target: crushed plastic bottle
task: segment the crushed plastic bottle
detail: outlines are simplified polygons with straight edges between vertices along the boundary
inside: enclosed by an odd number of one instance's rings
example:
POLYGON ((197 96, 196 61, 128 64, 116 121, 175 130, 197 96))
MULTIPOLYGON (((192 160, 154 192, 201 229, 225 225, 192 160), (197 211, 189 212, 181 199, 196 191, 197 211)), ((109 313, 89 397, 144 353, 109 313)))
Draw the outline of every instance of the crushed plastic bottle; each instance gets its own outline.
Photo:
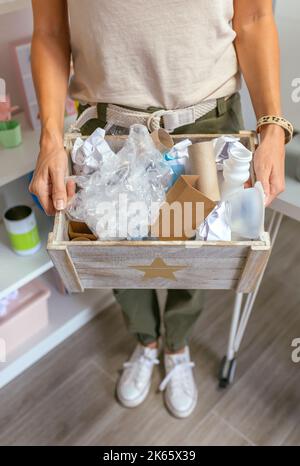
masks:
POLYGON ((130 127, 129 135, 122 148, 116 154, 110 147, 108 143, 104 138, 105 134, 104 130, 96 130, 85 142, 80 139, 75 141, 72 157, 75 167, 80 167, 79 176, 72 177, 77 185, 78 190, 67 208, 67 213, 72 219, 85 222, 97 237, 103 240, 122 239, 147 239, 153 213, 153 204, 160 205, 165 201, 166 193, 174 176, 173 170, 162 154, 157 150, 147 129, 144 125, 136 125, 130 127), (85 172, 91 170, 90 174, 85 172))

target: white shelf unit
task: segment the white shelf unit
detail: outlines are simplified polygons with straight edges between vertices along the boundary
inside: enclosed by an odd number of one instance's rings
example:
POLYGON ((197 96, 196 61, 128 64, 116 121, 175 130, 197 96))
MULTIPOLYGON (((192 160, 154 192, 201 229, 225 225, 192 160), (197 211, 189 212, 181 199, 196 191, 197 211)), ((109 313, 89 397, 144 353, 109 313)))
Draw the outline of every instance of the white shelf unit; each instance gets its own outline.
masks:
MULTIPOLYGON (((113 295, 109 291, 90 291, 72 296, 60 294, 51 282, 50 275, 53 264, 48 255, 46 248, 48 233, 52 229, 53 219, 48 217, 36 207, 35 211, 42 244, 41 248, 36 254, 26 257, 19 256, 11 250, 7 234, 3 222, 0 221, 0 299, 9 293, 23 286, 38 277, 45 281, 51 290, 51 297, 49 301, 49 326, 26 342, 8 357, 5 363, 0 362, 0 388, 7 384, 92 319, 102 310, 113 303, 113 295)), ((23 141, 19 147, 11 149, 0 148, 0 161, 1 165, 0 178, 0 188, 6 192, 8 200, 24 202, 24 191, 18 191, 18 181, 34 169, 38 153, 39 139, 39 132, 31 129, 24 114, 19 114, 16 118, 21 122, 23 141)), ((74 117, 68 117, 65 121, 66 129, 74 121, 74 117)), ((26 197, 26 203, 31 201, 30 197, 26 197)), ((0 2, 0 13, 4 11, 0 2)))
POLYGON ((13 12, 27 8, 31 6, 31 0, 0 0, 0 15, 13 12))
POLYGON ((47 238, 53 222, 53 220, 45 215, 36 207, 35 212, 42 244, 41 248, 35 255, 22 257, 13 252, 10 246, 7 234, 3 222, 0 225, 0 256, 1 260, 0 275, 0 299, 7 295, 9 293, 21 287, 53 267, 53 264, 47 253, 46 248, 47 238))
MULTIPOLYGON (((20 122, 22 130, 22 144, 15 148, 5 149, 0 146, 0 160, 1 164, 0 179, 0 187, 5 185, 17 179, 34 170, 39 150, 39 143, 40 133, 38 130, 34 130, 29 126, 24 113, 22 113, 13 118, 20 122)), ((74 120, 75 116, 70 116, 65 119, 65 128, 67 129, 74 120)))
POLYGON ((100 311, 113 303, 113 294, 109 291, 90 290, 82 294, 70 295, 63 295, 59 293, 54 285, 50 275, 51 271, 40 277, 46 284, 50 288, 51 294, 48 304, 49 308, 49 325, 43 330, 22 345, 15 351, 9 355, 6 363, 0 363, 0 389, 11 381, 44 356, 71 335, 95 317, 100 311))
POLYGON ((30 172, 34 169, 38 154, 39 142, 39 132, 30 128, 23 113, 13 118, 20 122, 22 131, 22 144, 16 148, 6 149, 0 147, 0 159, 1 163, 0 180, 0 187, 5 185, 17 179, 30 172))

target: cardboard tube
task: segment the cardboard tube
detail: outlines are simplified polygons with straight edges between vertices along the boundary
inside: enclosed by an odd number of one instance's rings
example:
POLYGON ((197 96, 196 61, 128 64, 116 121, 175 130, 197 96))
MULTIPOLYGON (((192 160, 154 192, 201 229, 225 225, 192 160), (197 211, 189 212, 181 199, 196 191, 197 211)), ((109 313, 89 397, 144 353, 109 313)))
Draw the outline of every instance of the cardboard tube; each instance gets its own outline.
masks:
POLYGON ((70 240, 73 240, 79 237, 81 238, 85 238, 92 241, 97 239, 97 238, 91 231, 85 223, 81 222, 74 221, 70 221, 69 224, 68 228, 68 232, 70 240))
POLYGON ((192 175, 198 175, 198 180, 196 186, 196 188, 200 191, 207 197, 216 202, 220 201, 220 193, 218 181, 217 170, 215 159, 214 150, 212 141, 205 142, 202 142, 191 145, 188 149, 189 153, 189 160, 191 172, 192 175))
POLYGON ((151 137, 157 149, 162 153, 163 153, 173 148, 174 144, 173 138, 171 137, 167 131, 162 128, 159 128, 159 129, 151 133, 151 137))

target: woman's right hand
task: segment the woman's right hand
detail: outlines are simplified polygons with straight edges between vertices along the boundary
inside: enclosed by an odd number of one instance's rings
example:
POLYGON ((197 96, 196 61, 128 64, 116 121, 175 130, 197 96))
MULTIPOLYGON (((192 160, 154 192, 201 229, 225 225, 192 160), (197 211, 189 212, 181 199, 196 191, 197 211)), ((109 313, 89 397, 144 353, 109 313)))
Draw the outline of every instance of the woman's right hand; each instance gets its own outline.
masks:
POLYGON ((65 178, 67 174, 68 160, 67 154, 62 144, 54 143, 42 145, 40 150, 34 175, 29 187, 30 192, 38 197, 41 204, 47 215, 54 215, 56 211, 60 211, 65 209, 67 205, 67 199, 73 197, 75 191, 75 184, 71 181, 65 182, 65 178))

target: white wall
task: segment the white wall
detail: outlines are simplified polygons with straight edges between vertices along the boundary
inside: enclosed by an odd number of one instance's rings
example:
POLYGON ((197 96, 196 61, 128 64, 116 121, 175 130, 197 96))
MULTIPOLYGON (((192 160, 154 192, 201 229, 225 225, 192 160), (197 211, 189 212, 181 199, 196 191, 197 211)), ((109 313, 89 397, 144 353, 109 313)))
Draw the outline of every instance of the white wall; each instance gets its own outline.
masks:
POLYGON ((245 129, 248 130, 256 130, 256 119, 254 111, 252 105, 249 93, 244 81, 243 80, 241 94, 242 108, 244 121, 245 129))
POLYGON ((293 88, 292 83, 295 78, 300 78, 300 54, 299 50, 300 38, 300 0, 276 0, 276 5, 275 9, 280 39, 281 49, 282 92, 283 112, 286 117, 291 120, 297 129, 300 130, 300 102, 293 102, 292 97, 293 88))
MULTIPOLYGON (((297 130, 300 130, 300 103, 293 102, 292 97, 293 88, 292 83, 295 78, 300 78, 300 54, 299 50, 300 38, 300 0, 276 0, 275 5, 275 15, 280 38, 281 56, 281 75, 282 81, 281 90, 283 109, 283 115, 290 120, 291 120, 297 130)), ((246 128, 251 129, 255 128, 255 118, 248 92, 245 85, 243 85, 242 96, 243 110, 246 128)))
POLYGON ((12 56, 11 42, 31 36, 32 32, 32 16, 31 7, 17 12, 0 15, 0 77, 5 79, 8 93, 10 94, 13 105, 17 105, 22 106, 23 104, 19 89, 18 83, 15 77, 15 65, 12 56))

